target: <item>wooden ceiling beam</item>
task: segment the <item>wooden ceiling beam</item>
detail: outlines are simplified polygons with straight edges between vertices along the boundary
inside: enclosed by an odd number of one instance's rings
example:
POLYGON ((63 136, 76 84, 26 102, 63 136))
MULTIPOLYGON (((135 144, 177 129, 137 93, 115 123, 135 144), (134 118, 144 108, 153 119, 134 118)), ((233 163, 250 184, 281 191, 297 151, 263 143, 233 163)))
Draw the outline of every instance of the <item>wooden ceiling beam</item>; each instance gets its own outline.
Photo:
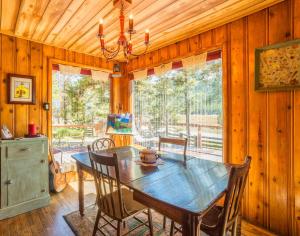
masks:
POLYGON ((85 0, 72 0, 68 7, 65 10, 61 16, 60 14, 60 17, 56 24, 54 24, 50 31, 46 34, 44 34, 43 41, 45 41, 47 43, 51 43, 64 26, 71 18, 75 14, 79 7, 83 4, 85 0))
POLYGON ((111 8, 110 4, 103 9, 94 16, 85 26, 81 28, 76 32, 73 35, 64 46, 65 47, 70 49, 75 47, 73 45, 77 45, 79 40, 80 41, 84 40, 89 33, 93 33, 93 36, 96 37, 98 33, 99 19, 104 19, 105 23, 106 24, 110 25, 114 23, 118 17, 119 9, 111 8))
MULTIPOLYGON (((167 8, 168 10, 163 11, 156 8, 152 9, 151 14, 149 11, 149 15, 143 14, 147 16, 139 20, 136 20, 135 29, 138 33, 133 36, 139 35, 144 36, 144 30, 148 28, 150 28, 150 29, 152 33, 153 28, 157 27, 161 24, 156 23, 159 21, 155 21, 152 19, 159 19, 160 22, 168 22, 169 19, 173 19, 176 15, 189 15, 190 13, 187 9, 193 9, 193 11, 197 11, 198 10, 202 7, 200 3, 207 1, 208 0, 195 0, 193 4, 183 4, 182 2, 178 1, 174 1, 170 4, 169 4, 167 8)), ((119 32, 119 28, 117 28, 117 29, 109 34, 105 37, 107 46, 108 45, 115 42, 114 41, 119 32)), ((85 51, 89 51, 95 48, 95 43, 89 46, 85 51)), ((172 25, 177 23, 172 21, 172 25)), ((161 8, 165 10, 165 6, 161 8)), ((215 0, 218 1, 225 1, 223 0, 215 0)), ((148 7, 147 9, 147 14, 148 12, 148 7)))
POLYGON ((81 0, 66 0, 62 2, 60 1, 62 0, 51 0, 43 16, 43 17, 37 26, 35 31, 33 34, 32 39, 44 42, 47 36, 58 23, 62 18, 62 16, 66 13, 71 12, 67 10, 70 6, 71 5, 76 2, 83 1, 81 0))
MULTIPOLYGON (((262 2, 266 0, 231 0, 218 5, 213 8, 193 17, 188 18, 181 22, 179 22, 175 25, 170 25, 167 21, 164 25, 160 25, 160 28, 157 28, 156 31, 151 34, 151 38, 155 43, 168 35, 172 34, 171 38, 174 39, 173 33, 174 34, 181 28, 185 29, 181 33, 186 32, 192 29, 193 30, 198 29, 199 32, 203 32, 208 30, 206 25, 211 23, 211 21, 215 21, 220 19, 224 19, 228 12, 230 12, 230 16, 232 15, 231 11, 230 11, 232 7, 235 7, 235 14, 240 14, 240 9, 244 7, 244 8, 248 8, 251 3, 255 5, 259 2, 262 2)), ((139 39, 134 39, 135 41, 133 42, 137 49, 144 46, 139 39)), ((177 32, 176 35, 180 35, 177 32)))
POLYGON ((111 0, 101 0, 103 1, 95 0, 85 1, 84 3, 77 11, 76 13, 62 29, 53 40, 53 43, 59 46, 63 47, 70 38, 73 35, 88 22, 93 18, 93 16, 103 9, 111 0))
MULTIPOLYGON (((12 0, 0 0, 0 25, 1 27, 0 32, 53 46, 59 47, 93 55, 100 55, 99 44, 99 40, 97 36, 99 18, 105 18, 105 37, 106 45, 115 45, 118 39, 119 33, 119 10, 113 7, 113 0, 12 0)), ((134 53, 141 53, 144 49, 144 30, 150 28, 150 43, 149 51, 177 42, 181 40, 211 29, 255 12, 284 0, 163 0, 133 0, 133 4, 128 7, 125 11, 126 16, 130 13, 134 14, 135 29, 138 33, 133 35, 132 40, 134 53)), ((127 28, 128 22, 126 17, 126 22, 125 31, 127 28)))
MULTIPOLYGON (((70 45, 66 45, 69 49, 74 50, 81 50, 84 46, 87 42, 87 44, 92 41, 95 40, 96 34, 97 36, 98 28, 99 25, 98 20, 96 20, 94 26, 90 28, 83 33, 79 32, 76 34, 77 38, 75 42, 74 43, 70 45)), ((136 22, 136 20, 139 15, 147 6, 152 5, 161 0, 141 0, 138 4, 134 5, 128 10, 125 13, 129 12, 133 14, 136 22)), ((109 32, 111 30, 118 28, 119 24, 119 15, 117 15, 117 18, 112 21, 108 21, 107 16, 100 15, 96 18, 98 19, 101 17, 105 19, 105 32, 109 32)), ((126 25, 125 23, 126 27, 127 29, 127 23, 126 25)))
MULTIPOLYGON (((211 14, 203 16, 203 21, 200 22, 200 19, 196 18, 189 22, 188 26, 184 26, 185 30, 179 34, 175 32, 179 32, 178 31, 177 27, 184 27, 179 24, 173 28, 169 28, 170 32, 163 35, 161 33, 155 34, 151 37, 154 42, 148 51, 152 51, 156 49, 184 39, 192 36, 206 31, 210 29, 215 28, 219 26, 224 25, 224 22, 228 23, 235 20, 247 15, 251 14, 266 7, 284 0, 277 0, 277 2, 270 0, 262 0, 258 2, 257 0, 252 0, 254 4, 250 7, 245 4, 240 5, 239 9, 234 6, 236 11, 233 15, 231 9, 233 5, 228 8, 222 10, 225 11, 220 15, 223 17, 217 17, 215 12, 211 12, 211 14), (167 38, 170 40, 163 40, 163 38, 167 38)), ((141 42, 136 44, 136 48, 137 52, 143 52, 143 45, 141 42)), ((94 52, 90 52, 88 53, 94 54, 94 52)))
POLYGON ((16 23, 15 32, 14 30, 15 35, 20 36, 31 38, 32 35, 38 23, 42 17, 48 5, 50 0, 23 0, 20 6, 20 7, 16 23))
MULTIPOLYGON (((274 4, 274 1, 270 0, 262 0, 264 1, 260 3, 251 7, 247 7, 244 11, 238 12, 234 14, 228 14, 228 16, 225 16, 221 19, 216 20, 214 21, 212 16, 211 22, 207 21, 204 27, 199 28, 196 23, 198 22, 196 21, 192 23, 191 22, 191 27, 189 27, 184 31, 180 34, 176 34, 176 39, 175 37, 175 33, 166 35, 166 37, 170 38, 170 40, 166 40, 156 41, 156 42, 152 47, 151 46, 149 51, 152 51, 157 49, 171 44, 185 39, 218 27, 224 25, 224 22, 229 23, 236 20, 248 15, 252 14, 258 11, 267 7, 283 1, 285 0, 278 0, 274 4), (175 38, 176 40, 173 39, 175 38)), ((143 46, 142 48, 141 42, 139 45, 140 47, 138 51, 140 52, 143 51, 143 46)), ((93 55, 92 51, 89 53, 93 55)))
MULTIPOLYGON (((133 35, 133 39, 140 36, 142 39, 144 36, 145 30, 148 29, 153 30, 160 25, 161 22, 171 21, 169 20, 172 19, 177 15, 182 15, 180 14, 186 15, 188 14, 187 10, 195 7, 201 5, 202 2, 208 0, 195 0, 193 4, 192 5, 188 4, 182 5, 184 4, 180 1, 174 1, 170 4, 168 4, 166 10, 164 6, 161 8, 165 10, 154 9, 152 13, 147 16, 146 16, 139 20, 138 19, 136 20, 135 29, 137 33, 133 35)), ((114 44, 116 36, 119 34, 119 29, 115 29, 117 30, 111 32, 110 34, 106 35, 106 43, 107 45, 112 44, 114 44)), ((143 15, 147 15, 144 12, 143 15)), ((174 25, 177 22, 173 22, 174 25)), ((148 13, 148 9, 147 7, 147 11, 148 13)))
MULTIPOLYGON (((232 0, 230 1, 216 1, 214 6, 208 10, 206 8, 206 11, 202 11, 202 13, 198 13, 196 16, 189 11, 187 15, 183 15, 178 14, 172 18, 176 22, 174 25, 173 21, 169 21, 165 20, 150 31, 150 41, 151 45, 155 44, 157 39, 164 39, 165 41, 165 35, 166 35, 165 31, 166 29, 171 30, 174 32, 178 33, 179 32, 174 29, 185 29, 194 19, 205 18, 209 15, 214 13, 215 11, 216 10, 225 8, 224 12, 229 7, 242 1, 240 0, 232 0)), ((143 35, 138 38, 138 36, 134 37, 133 39, 134 53, 137 48, 138 47, 143 47, 144 44, 143 39, 143 35)), ((97 45, 95 45, 93 49, 97 50, 97 45)), ((93 50, 87 52, 94 54, 93 50)), ((138 50, 137 53, 140 53, 140 50, 138 50)), ((242 0, 245 2, 248 0, 242 0)), ((256 0, 251 0, 254 1, 258 1, 256 0)))
POLYGON ((21 3, 21 0, 17 0, 13 1, 9 0, 2 0, 1 5, 1 30, 4 32, 8 32, 13 33, 15 30, 16 22, 17 18, 21 3))

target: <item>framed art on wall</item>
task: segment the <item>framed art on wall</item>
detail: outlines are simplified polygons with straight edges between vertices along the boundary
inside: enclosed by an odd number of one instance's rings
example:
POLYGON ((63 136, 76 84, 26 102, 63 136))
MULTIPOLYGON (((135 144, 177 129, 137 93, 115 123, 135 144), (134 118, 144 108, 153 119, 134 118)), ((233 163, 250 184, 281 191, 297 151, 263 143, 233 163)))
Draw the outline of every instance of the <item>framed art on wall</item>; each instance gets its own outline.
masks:
POLYGON ((132 127, 133 122, 133 118, 132 114, 128 113, 124 114, 112 114, 108 115, 107 120, 107 127, 106 134, 114 135, 119 134, 124 134, 131 135, 133 131, 132 127))
POLYGON ((294 40, 286 42, 268 46, 261 48, 255 49, 255 90, 260 91, 285 90, 290 90, 300 88, 300 40, 294 40))
POLYGON ((17 104, 35 104, 35 77, 33 76, 24 75, 12 74, 8 74, 7 83, 7 87, 8 103, 17 104))

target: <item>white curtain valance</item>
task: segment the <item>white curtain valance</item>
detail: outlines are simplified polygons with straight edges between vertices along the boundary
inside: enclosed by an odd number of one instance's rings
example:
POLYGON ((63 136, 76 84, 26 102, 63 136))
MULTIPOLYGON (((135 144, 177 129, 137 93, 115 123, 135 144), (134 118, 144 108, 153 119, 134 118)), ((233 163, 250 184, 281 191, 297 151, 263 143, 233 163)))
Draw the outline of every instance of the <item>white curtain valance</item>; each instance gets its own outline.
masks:
MULTIPOLYGON (((182 62, 182 67, 185 68, 190 68, 199 69, 203 68, 206 64, 207 60, 207 52, 201 54, 185 58, 184 57, 181 61, 177 61, 177 64, 182 62)), ((163 64, 153 68, 155 76, 159 76, 163 75, 169 71, 173 70, 173 62, 169 62, 171 63, 163 64)), ((146 79, 148 74, 148 70, 144 69, 139 71, 133 72, 134 78, 134 80, 139 80, 146 79)), ((175 62, 174 68, 180 68, 181 68, 181 64, 179 67, 177 67, 175 62)))
POLYGON ((207 52, 194 56, 189 57, 182 59, 183 68, 191 68, 191 67, 199 69, 204 67, 206 63, 207 59, 207 52))
POLYGON ((133 72, 134 78, 134 80, 140 80, 147 79, 147 74, 148 76, 147 71, 147 69, 143 69, 145 70, 141 70, 139 71, 133 72))
POLYGON ((154 67, 154 72, 156 76, 160 76, 171 70, 172 70, 172 62, 169 63, 160 65, 161 66, 154 67))
POLYGON ((81 74, 79 73, 81 73, 81 69, 80 67, 76 67, 64 65, 60 64, 59 67, 60 73, 67 75, 81 74))
POLYGON ((109 78, 109 74, 108 72, 93 70, 91 70, 91 75, 93 80, 98 81, 104 82, 108 80, 109 78))

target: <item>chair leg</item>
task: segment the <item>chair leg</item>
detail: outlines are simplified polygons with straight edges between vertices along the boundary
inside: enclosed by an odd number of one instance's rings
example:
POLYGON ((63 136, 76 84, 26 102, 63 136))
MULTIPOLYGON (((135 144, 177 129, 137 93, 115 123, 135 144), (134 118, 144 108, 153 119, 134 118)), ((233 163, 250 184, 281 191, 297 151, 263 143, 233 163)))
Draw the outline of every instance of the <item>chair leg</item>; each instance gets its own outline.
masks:
POLYGON ((126 228, 126 221, 123 221, 123 228, 126 228))
POLYGON ((164 216, 163 219, 163 227, 165 230, 166 226, 166 216, 164 216))
POLYGON ((237 216, 232 226, 232 230, 231 234, 234 236, 237 236, 237 232, 238 222, 238 218, 237 216))
POLYGON ((93 234, 91 235, 95 236, 97 231, 99 222, 101 215, 101 211, 99 208, 97 214, 94 227, 93 232, 93 234))
POLYGON ((118 221, 117 226, 117 236, 120 236, 121 234, 121 223, 122 222, 118 221))
POLYGON ((170 232, 170 236, 173 236, 174 232, 174 222, 172 219, 171 223, 170 232))
POLYGON ((148 208, 148 219, 150 234, 150 236, 153 236, 153 226, 152 217, 151 210, 152 209, 148 208))

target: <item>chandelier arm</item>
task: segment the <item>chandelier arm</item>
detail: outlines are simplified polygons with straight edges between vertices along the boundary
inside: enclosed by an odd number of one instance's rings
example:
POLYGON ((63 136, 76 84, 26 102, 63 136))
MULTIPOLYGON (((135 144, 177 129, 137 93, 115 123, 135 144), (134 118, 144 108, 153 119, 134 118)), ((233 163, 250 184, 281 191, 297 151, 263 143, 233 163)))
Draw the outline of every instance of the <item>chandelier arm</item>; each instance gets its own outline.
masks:
POLYGON ((111 50, 105 47, 103 48, 106 52, 111 53, 116 53, 114 52, 119 51, 120 46, 119 44, 117 49, 116 47, 116 50, 111 50))
POLYGON ((148 48, 148 44, 147 44, 144 52, 140 54, 137 54, 131 53, 132 56, 138 57, 145 54, 147 52, 148 48))
POLYGON ((124 47, 123 49, 123 53, 126 60, 128 60, 128 57, 127 48, 124 47))
POLYGON ((116 52, 118 50, 115 50, 113 51, 106 48, 103 48, 103 51, 107 52, 105 53, 110 53, 111 54, 116 52))
POLYGON ((118 54, 120 50, 120 45, 118 45, 118 47, 114 50, 112 51, 106 48, 104 48, 103 52, 106 52, 106 54, 112 54, 110 55, 118 54))
POLYGON ((117 49, 115 51, 111 52, 109 50, 105 49, 102 51, 104 56, 107 60, 110 60, 116 57, 118 54, 120 50, 120 44, 117 49))
POLYGON ((111 60, 117 56, 117 54, 111 55, 103 54, 104 56, 107 60, 111 60))

